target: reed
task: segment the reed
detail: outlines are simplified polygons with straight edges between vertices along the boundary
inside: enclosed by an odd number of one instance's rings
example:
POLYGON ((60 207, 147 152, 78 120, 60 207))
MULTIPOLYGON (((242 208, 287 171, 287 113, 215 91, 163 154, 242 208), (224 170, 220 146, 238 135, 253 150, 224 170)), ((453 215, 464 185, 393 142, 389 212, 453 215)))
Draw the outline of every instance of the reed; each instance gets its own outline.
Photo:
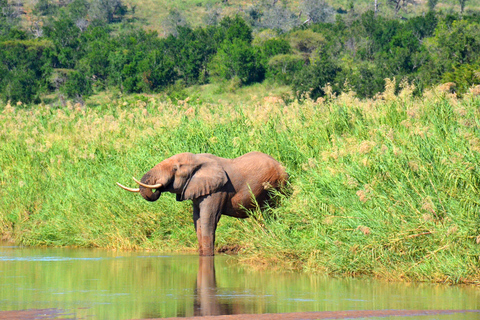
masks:
POLYGON ((173 195, 165 194, 155 203, 149 203, 137 195, 126 193, 115 187, 115 182, 128 183, 132 175, 138 177, 163 159, 179 152, 208 152, 224 157, 236 157, 253 150, 268 153, 283 163, 292 177, 287 195, 277 194, 279 206, 262 212, 251 212, 257 218, 244 220, 222 217, 217 233, 217 247, 240 249, 242 262, 270 268, 286 268, 339 275, 367 275, 392 280, 423 281, 457 283, 479 283, 480 232, 479 227, 480 155, 479 120, 480 98, 472 94, 460 99, 437 90, 428 91, 423 98, 412 98, 413 87, 403 84, 403 91, 394 95, 394 82, 388 82, 385 92, 371 100, 358 100, 352 92, 316 101, 294 102, 287 105, 277 96, 268 96, 250 104, 208 103, 190 99, 173 104, 156 97, 140 96, 123 97, 89 107, 70 104, 59 109, 44 105, 29 107, 7 104, 0 107, 0 233, 3 239, 30 246, 68 246, 171 251, 196 250, 197 241, 192 222, 190 203, 177 203, 173 195))

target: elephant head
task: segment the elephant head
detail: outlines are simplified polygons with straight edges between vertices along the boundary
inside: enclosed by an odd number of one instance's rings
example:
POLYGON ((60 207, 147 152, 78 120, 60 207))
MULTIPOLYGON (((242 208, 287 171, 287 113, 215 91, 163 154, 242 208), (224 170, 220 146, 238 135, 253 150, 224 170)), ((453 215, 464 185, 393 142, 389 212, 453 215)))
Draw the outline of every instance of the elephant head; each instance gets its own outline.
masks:
POLYGON ((213 193, 224 186, 228 180, 227 175, 221 166, 207 155, 187 153, 183 153, 174 156, 163 161, 156 165, 144 175, 140 181, 134 179, 139 185, 138 189, 128 188, 118 183, 117 184, 124 189, 133 192, 140 192, 144 199, 151 201, 156 201, 163 192, 167 192, 176 193, 178 201, 193 199, 209 194, 213 193))

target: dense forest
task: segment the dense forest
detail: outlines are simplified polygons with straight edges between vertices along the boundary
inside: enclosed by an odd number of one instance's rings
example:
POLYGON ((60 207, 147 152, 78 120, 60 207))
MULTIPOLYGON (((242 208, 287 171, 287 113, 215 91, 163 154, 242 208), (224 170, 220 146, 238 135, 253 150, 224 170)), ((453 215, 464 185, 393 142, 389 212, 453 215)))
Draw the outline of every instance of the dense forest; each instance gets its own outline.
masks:
POLYGON ((185 22, 181 12, 172 9, 168 14, 169 33, 160 35, 155 31, 149 31, 135 23, 135 7, 125 5, 121 0, 77 0, 62 2, 38 0, 28 16, 31 21, 26 24, 21 12, 7 0, 0 0, 0 99, 6 102, 38 103, 51 93, 80 102, 90 95, 108 89, 115 89, 125 93, 140 93, 165 92, 170 95, 190 85, 227 81, 236 87, 266 81, 290 86, 296 98, 317 98, 324 95, 327 83, 335 93, 351 89, 361 98, 374 96, 384 88, 386 78, 396 78, 399 88, 407 83, 415 86, 415 94, 421 94, 425 88, 448 82, 456 83, 453 89, 460 95, 473 85, 480 84, 480 14, 475 12, 458 12, 435 10, 435 1, 428 12, 407 19, 399 15, 388 17, 373 11, 356 12, 353 4, 349 10, 335 9, 324 2, 310 8, 307 20, 303 21, 286 7, 285 1, 274 1, 267 6, 251 8, 230 16, 211 11, 202 25, 194 27, 185 22))

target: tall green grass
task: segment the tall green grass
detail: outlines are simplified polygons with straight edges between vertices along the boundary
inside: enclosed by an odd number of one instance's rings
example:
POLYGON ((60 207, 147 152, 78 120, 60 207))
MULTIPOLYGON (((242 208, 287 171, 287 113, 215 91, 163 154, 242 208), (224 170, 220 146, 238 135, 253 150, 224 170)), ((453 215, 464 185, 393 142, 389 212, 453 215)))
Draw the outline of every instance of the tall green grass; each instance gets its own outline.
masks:
POLYGON ((288 196, 278 195, 280 205, 265 212, 251 212, 257 218, 244 220, 222 216, 217 233, 217 248, 239 248, 243 262, 261 266, 297 269, 339 275, 368 275, 394 280, 412 280, 457 283, 479 283, 480 233, 480 120, 480 98, 471 94, 462 99, 437 91, 428 91, 422 99, 411 98, 412 89, 407 84, 398 95, 393 94, 394 83, 388 82, 385 92, 372 100, 360 101, 351 93, 316 101, 296 102, 286 105, 279 97, 271 96, 250 104, 202 103, 197 99, 168 103, 154 97, 138 96, 125 97, 93 107, 69 106, 58 108, 41 105, 33 107, 2 105, 0 111, 0 234, 3 239, 26 245, 97 247, 117 249, 196 250, 197 243, 188 202, 176 203, 174 195, 164 194, 156 203, 149 203, 136 194, 127 193, 115 186, 116 180, 126 185, 165 158, 180 152, 207 152, 231 158, 256 150, 270 154, 284 164, 291 176, 288 196))

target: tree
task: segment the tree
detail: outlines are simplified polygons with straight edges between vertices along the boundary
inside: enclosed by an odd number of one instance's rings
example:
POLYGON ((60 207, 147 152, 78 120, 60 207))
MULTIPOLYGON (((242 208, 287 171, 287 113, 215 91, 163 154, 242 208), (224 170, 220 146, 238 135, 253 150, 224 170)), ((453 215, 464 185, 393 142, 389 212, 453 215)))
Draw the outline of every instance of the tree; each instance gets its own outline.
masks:
POLYGON ((339 83, 343 84, 347 83, 359 98, 370 98, 384 89, 385 83, 385 76, 383 71, 373 63, 368 61, 359 61, 359 62, 347 64, 337 75, 336 80, 339 83))
POLYGON ((476 85, 480 85, 480 62, 474 64, 463 64, 453 70, 442 75, 442 83, 452 82, 456 84, 456 88, 460 93, 464 93, 470 88, 476 85))
POLYGON ((409 4, 415 4, 416 2, 416 0, 387 0, 387 3, 394 8, 395 14, 397 16, 399 11, 404 8, 409 4))
POLYGON ((315 32, 310 29, 305 30, 298 30, 293 32, 288 35, 288 39, 292 49, 297 54, 303 57, 305 64, 309 64, 312 56, 315 52, 319 52, 325 47, 327 42, 324 36, 320 33, 315 32))
POLYGON ((108 79, 110 84, 119 86, 121 92, 149 92, 156 91, 174 82, 177 78, 175 58, 176 51, 169 52, 169 46, 176 50, 176 43, 171 41, 175 37, 171 36, 166 39, 159 39, 157 32, 148 32, 141 29, 122 31, 114 40, 107 59, 108 67, 108 79))
POLYGON ((92 81, 90 77, 81 71, 73 70, 66 75, 66 79, 63 85, 60 89, 61 92, 65 94, 69 98, 71 98, 82 101, 84 97, 89 95, 93 93, 92 86, 92 81))
POLYGON ((174 61, 170 57, 165 55, 161 47, 157 50, 154 50, 148 53, 147 57, 139 63, 138 68, 141 77, 141 81, 139 85, 144 91, 151 92, 164 88, 174 83, 177 78, 174 61))
POLYGON ((53 59, 52 64, 54 68, 64 68, 73 69, 81 54, 80 47, 80 37, 81 31, 75 24, 73 20, 68 17, 63 16, 56 20, 49 20, 44 27, 44 32, 47 37, 51 39, 54 45, 53 52, 53 59))
POLYGON ((107 79, 109 71, 109 62, 108 57, 110 53, 115 50, 115 42, 109 33, 109 28, 102 26, 95 26, 97 27, 90 26, 81 34, 80 39, 81 57, 74 69, 82 68, 84 73, 88 75, 92 79, 103 84, 107 79))
POLYGON ((464 79, 467 69, 462 69, 461 65, 476 65, 480 59, 480 24, 461 19, 451 22, 447 20, 441 21, 436 28, 434 37, 427 38, 425 42, 425 46, 429 56, 427 63, 420 69, 421 83, 430 84, 440 83, 445 73, 456 73, 458 74, 449 78, 456 77, 460 73, 464 79))
POLYGON ((47 40, 24 40, 14 39, 0 42, 0 96, 5 100, 20 101, 24 102, 39 101, 39 95, 47 86, 47 81, 51 72, 47 51, 52 47, 52 43, 47 40))
POLYGON ((267 63, 267 77, 271 77, 277 81, 284 84, 291 85, 296 74, 303 68, 305 64, 304 59, 301 55, 295 54, 279 54, 270 58, 267 63))
POLYGON ((85 18, 89 13, 89 11, 91 4, 86 0, 72 0, 67 6, 68 15, 74 20, 81 18, 85 18))
POLYGON ((469 0, 458 0, 460 7, 460 12, 463 14, 465 7, 465 6, 468 1, 469 0))
POLYGON ((247 24, 238 14, 234 18, 226 17, 221 20, 220 24, 223 34, 224 39, 231 42, 235 39, 239 39, 248 43, 251 43, 253 39, 251 27, 247 25, 247 24))
POLYGON ((188 25, 187 21, 183 14, 183 13, 176 9, 171 9, 162 24, 164 28, 166 36, 167 35, 172 35, 175 37, 179 36, 178 35, 178 27, 183 27, 188 25))
POLYGON ((333 83, 337 75, 341 70, 325 52, 318 52, 317 56, 310 65, 306 66, 299 72, 295 76, 292 83, 292 89, 296 94, 298 99, 300 99, 308 97, 314 100, 325 95, 325 91, 324 89, 327 84, 331 84, 336 92, 338 92, 338 86, 333 83))
POLYGON ((433 57, 437 60, 437 64, 442 65, 446 65, 450 67, 457 67, 463 64, 470 64, 476 62, 480 57, 480 24, 474 23, 470 23, 465 20, 455 20, 450 27, 444 22, 440 23, 437 27, 434 37, 429 39, 428 43, 428 47, 433 57))
POLYGON ((38 14, 43 16, 55 14, 58 9, 58 5, 53 2, 54 1, 46 0, 38 0, 34 7, 34 11, 38 14))
POLYGON ((88 14, 92 20, 97 20, 101 21, 105 23, 110 23, 114 22, 125 15, 127 12, 127 8, 125 4, 120 0, 93 0, 89 7, 88 14))
POLYGON ((413 32, 419 41, 423 41, 425 38, 433 36, 438 23, 437 15, 432 11, 430 11, 424 15, 420 16, 414 17, 408 20, 405 25, 405 28, 413 32))
POLYGON ((16 11, 14 7, 7 1, 9 0, 0 0, 0 38, 8 33, 10 29, 15 28, 19 25, 20 20, 16 11))
POLYGON ((250 84, 250 83, 263 80, 264 76, 264 70, 260 63, 257 51, 252 47, 250 43, 238 38, 234 38, 231 42, 226 40, 221 45, 209 66, 210 72, 221 79, 229 80, 237 77, 241 82, 241 84, 250 84))
POLYGON ((420 41, 414 36, 412 31, 408 30, 400 29, 392 38, 388 45, 384 46, 383 50, 377 53, 376 58, 377 64, 381 67, 384 72, 384 77, 392 78, 396 76, 402 76, 402 77, 414 72, 419 66, 415 57, 420 48, 420 41))
POLYGON ((203 20, 204 24, 208 26, 214 26, 218 25, 220 19, 221 13, 221 9, 213 7, 211 4, 206 4, 205 9, 206 13, 202 20, 203 20))
POLYGON ((428 0, 428 7, 430 11, 434 11, 435 8, 438 3, 438 0, 428 0))
POLYGON ((275 30, 279 31, 283 33, 289 31, 299 24, 298 16, 285 7, 283 6, 274 6, 264 11, 262 16, 256 24, 257 27, 275 30))
POLYGON ((327 22, 332 21, 335 14, 335 10, 331 7, 323 0, 303 0, 301 3, 302 12, 307 15, 307 20, 304 21, 304 24, 308 23, 312 23, 327 22))

